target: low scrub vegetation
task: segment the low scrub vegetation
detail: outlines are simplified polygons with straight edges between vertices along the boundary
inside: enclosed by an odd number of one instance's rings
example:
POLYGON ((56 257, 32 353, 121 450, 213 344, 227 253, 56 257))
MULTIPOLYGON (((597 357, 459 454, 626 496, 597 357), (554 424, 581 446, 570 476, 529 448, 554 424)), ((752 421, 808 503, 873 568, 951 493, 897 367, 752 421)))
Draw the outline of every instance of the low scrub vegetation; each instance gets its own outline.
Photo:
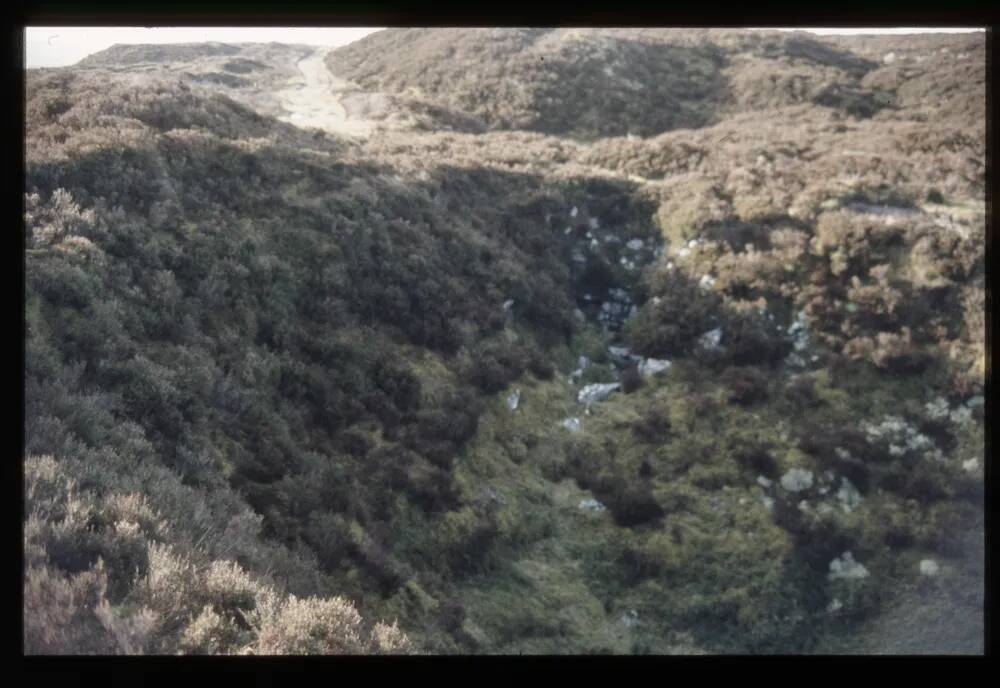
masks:
POLYGON ((891 646, 896 600, 948 598, 964 621, 940 623, 925 645, 981 624, 986 363, 985 190, 982 41, 933 39, 854 45, 793 35, 723 31, 392 29, 329 53, 332 72, 418 116, 358 141, 285 124, 275 97, 311 47, 270 45, 117 46, 72 68, 28 72, 25 210, 24 644, 28 654, 275 654, 647 652, 786 653, 841 651, 847 638, 863 638, 868 652, 891 646))

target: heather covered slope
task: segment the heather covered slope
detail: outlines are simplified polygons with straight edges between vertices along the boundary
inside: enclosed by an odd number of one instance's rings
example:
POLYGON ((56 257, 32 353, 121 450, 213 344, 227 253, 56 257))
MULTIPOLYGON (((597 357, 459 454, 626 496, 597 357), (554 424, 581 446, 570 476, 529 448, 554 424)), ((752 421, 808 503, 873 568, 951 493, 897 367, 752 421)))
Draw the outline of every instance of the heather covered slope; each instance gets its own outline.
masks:
MULTIPOLYGON (((393 29, 379 32, 330 53, 328 63, 333 72, 368 89, 396 96, 401 107, 438 114, 437 126, 463 131, 520 129, 588 139, 631 134, 647 137, 676 129, 689 129, 714 124, 737 114, 809 103, 865 119, 894 104, 897 83, 872 74, 880 72, 882 55, 863 55, 806 34, 700 30, 606 29, 393 29)), ((930 54, 919 72, 943 69, 939 64, 959 55, 983 71, 983 42, 965 39, 950 54, 932 52, 939 43, 914 38, 930 54)), ((902 51, 893 72, 903 69, 909 53, 902 51)))
POLYGON ((117 45, 84 58, 73 69, 79 72, 143 75, 149 77, 168 77, 204 94, 220 94, 251 107, 257 112, 278 117, 283 115, 281 92, 299 73, 297 63, 313 54, 314 50, 311 46, 276 43, 252 44, 199 43, 194 44, 138 45, 117 45))
POLYGON ((382 121, 365 138, 294 126, 280 96, 319 53, 303 45, 118 46, 73 68, 28 72, 26 275, 25 641, 28 652, 278 653, 371 652, 966 652, 982 652, 985 341, 984 77, 981 38, 827 40, 729 31, 420 29, 383 31, 328 56, 347 115, 382 121))

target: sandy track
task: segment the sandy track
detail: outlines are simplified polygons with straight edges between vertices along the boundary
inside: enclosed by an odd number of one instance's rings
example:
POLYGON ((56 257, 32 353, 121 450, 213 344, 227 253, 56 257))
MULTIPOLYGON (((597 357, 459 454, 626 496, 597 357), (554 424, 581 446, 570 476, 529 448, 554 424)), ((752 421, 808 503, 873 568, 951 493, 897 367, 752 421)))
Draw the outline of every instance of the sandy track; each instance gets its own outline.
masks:
POLYGON ((302 128, 318 128, 332 133, 354 137, 366 138, 372 131, 374 123, 369 120, 350 117, 342 101, 343 95, 356 87, 330 73, 324 61, 329 49, 317 49, 313 54, 296 63, 302 75, 290 80, 286 88, 278 93, 279 103, 288 114, 279 119, 302 128))

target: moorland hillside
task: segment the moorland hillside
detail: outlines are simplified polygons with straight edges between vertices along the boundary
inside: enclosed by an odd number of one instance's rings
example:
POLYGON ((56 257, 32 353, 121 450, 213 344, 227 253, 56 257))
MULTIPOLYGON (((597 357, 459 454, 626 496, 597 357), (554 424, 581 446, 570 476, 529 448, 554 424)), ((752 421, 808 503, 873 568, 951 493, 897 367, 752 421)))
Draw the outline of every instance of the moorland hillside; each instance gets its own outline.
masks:
POLYGON ((26 79, 25 649, 29 653, 636 653, 983 652, 984 399, 986 382, 985 42, 981 36, 835 37, 726 30, 590 29, 390 29, 335 50, 284 44, 116 46, 68 68, 29 70, 26 79))

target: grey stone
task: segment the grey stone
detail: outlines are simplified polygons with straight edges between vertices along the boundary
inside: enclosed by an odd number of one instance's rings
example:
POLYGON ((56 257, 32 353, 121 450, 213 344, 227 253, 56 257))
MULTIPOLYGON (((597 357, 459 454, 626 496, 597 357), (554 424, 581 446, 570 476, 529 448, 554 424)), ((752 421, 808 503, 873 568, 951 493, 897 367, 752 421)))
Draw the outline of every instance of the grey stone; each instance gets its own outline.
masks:
POLYGON ((807 489, 813 485, 813 475, 811 471, 799 468, 792 468, 781 477, 781 486, 786 490, 792 492, 798 492, 807 489))
POLYGON ((506 400, 508 406, 510 410, 514 411, 518 408, 521 396, 521 392, 520 389, 517 389, 509 395, 506 400))
POLYGON ((828 579, 833 580, 841 579, 848 580, 856 580, 867 578, 870 574, 866 567, 855 561, 851 552, 846 550, 840 557, 836 558, 830 563, 829 568, 828 579))
POLYGON ((575 417, 565 418, 560 424, 569 431, 574 433, 580 431, 582 426, 580 419, 575 417))
POLYGON ((711 351, 719 349, 723 333, 721 328, 716 328, 703 334, 699 340, 700 345, 705 349, 711 351))
POLYGON ((620 389, 620 383, 594 383, 584 387, 579 391, 577 399, 579 403, 588 405, 606 400, 611 394, 620 389))
POLYGON ((647 377, 657 375, 669 369, 672 365, 671 361, 664 359, 645 358, 639 365, 639 370, 640 374, 647 377))

